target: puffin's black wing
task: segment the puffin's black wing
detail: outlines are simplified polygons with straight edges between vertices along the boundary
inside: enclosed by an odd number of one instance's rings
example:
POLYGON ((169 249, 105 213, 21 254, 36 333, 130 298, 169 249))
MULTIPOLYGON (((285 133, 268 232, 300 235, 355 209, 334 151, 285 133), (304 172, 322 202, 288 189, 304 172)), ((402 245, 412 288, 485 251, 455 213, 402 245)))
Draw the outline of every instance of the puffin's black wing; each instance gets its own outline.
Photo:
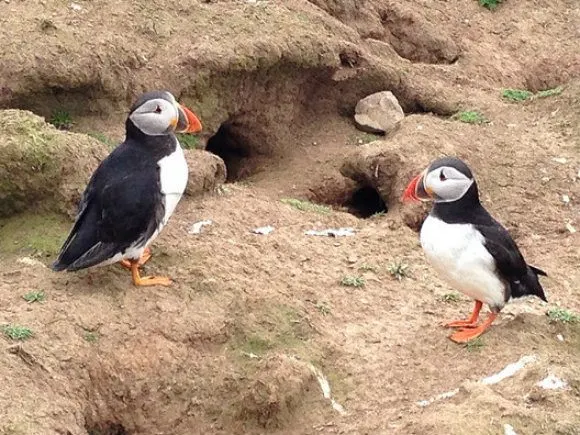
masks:
POLYGON ((156 230, 164 215, 164 205, 160 190, 157 164, 146 164, 151 161, 135 154, 136 150, 128 150, 122 144, 106 159, 102 162, 93 175, 83 195, 75 223, 56 260, 51 269, 57 271, 65 270, 72 271, 93 266, 109 259, 133 245, 146 241, 156 230))
POLYGON ((546 296, 537 275, 547 275, 543 270, 528 265, 525 260, 516 244, 511 237, 507 230, 498 223, 494 225, 475 225, 475 227, 483 236, 485 240, 485 247, 495 260, 497 270, 501 278, 509 284, 509 293, 505 298, 514 297, 520 297, 526 295, 535 295, 547 302, 546 296))

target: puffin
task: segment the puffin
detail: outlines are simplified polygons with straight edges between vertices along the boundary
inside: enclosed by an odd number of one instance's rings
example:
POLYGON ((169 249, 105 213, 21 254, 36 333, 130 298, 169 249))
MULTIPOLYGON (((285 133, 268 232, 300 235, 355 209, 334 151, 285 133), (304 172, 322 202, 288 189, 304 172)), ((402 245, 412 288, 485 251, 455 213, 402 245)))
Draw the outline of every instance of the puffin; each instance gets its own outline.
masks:
POLYGON ((410 181, 402 196, 402 202, 418 201, 433 202, 433 206, 420 230, 420 242, 427 260, 443 280, 452 287, 475 300, 473 312, 468 319, 449 322, 445 326, 459 329, 448 338, 457 343, 465 343, 482 335, 490 326, 510 299, 533 295, 547 302, 544 290, 539 281, 539 276, 547 276, 546 272, 527 263, 510 234, 481 204, 477 184, 470 168, 462 160, 452 157, 443 157, 434 161, 424 170, 410 181), (483 304, 488 304, 490 311, 489 316, 478 325, 479 314, 483 304))
POLYGON ((185 190, 188 179, 188 167, 181 147, 175 133, 199 133, 202 129, 200 121, 190 109, 178 103, 169 91, 153 91, 142 94, 132 105, 125 123, 126 137, 99 165, 92 175, 80 200, 75 221, 69 234, 51 268, 55 271, 73 271, 118 263, 131 271, 134 286, 171 285, 172 279, 160 276, 141 276, 139 269, 152 255, 149 246, 167 224, 185 190))

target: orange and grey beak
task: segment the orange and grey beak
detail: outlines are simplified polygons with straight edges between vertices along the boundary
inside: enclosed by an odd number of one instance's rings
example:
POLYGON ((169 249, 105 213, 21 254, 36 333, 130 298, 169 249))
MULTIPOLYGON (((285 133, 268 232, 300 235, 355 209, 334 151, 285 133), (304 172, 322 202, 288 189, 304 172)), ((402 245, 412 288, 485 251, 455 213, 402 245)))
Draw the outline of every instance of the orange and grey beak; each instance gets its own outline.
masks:
POLYGON ((427 189, 426 189, 424 184, 424 180, 427 170, 425 170, 413 178, 405 190, 403 194, 401 199, 403 202, 416 201, 428 201, 433 199, 432 193, 427 189))
POLYGON ((202 126, 200 121, 197 117, 191 110, 184 106, 177 104, 178 114, 179 114, 175 129, 176 132, 181 133, 197 133, 202 131, 202 126))

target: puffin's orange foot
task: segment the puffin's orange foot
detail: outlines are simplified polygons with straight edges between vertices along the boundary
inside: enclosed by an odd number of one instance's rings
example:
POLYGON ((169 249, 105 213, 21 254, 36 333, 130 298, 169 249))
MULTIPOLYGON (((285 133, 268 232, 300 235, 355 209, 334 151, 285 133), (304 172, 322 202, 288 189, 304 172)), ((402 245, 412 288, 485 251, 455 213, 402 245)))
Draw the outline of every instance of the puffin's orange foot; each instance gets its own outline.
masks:
POLYGON ((470 341, 478 337, 484 333, 491 325, 497 316, 497 313, 490 313, 484 322, 479 326, 472 328, 468 328, 462 329, 456 332, 449 337, 451 340, 457 343, 465 343, 470 341))
POLYGON ((133 280, 134 285, 139 286, 153 286, 155 285, 170 286, 173 282, 170 278, 166 277, 148 276, 143 277, 139 277, 137 280, 133 280))
MULTIPOLYGON (((150 248, 145 248, 144 252, 140 258, 138 263, 139 267, 144 265, 151 257, 152 256, 150 248)), ((131 269, 131 262, 128 260, 121 260, 119 263, 121 266, 129 270, 131 269)))
POLYGON ((159 285, 168 286, 172 284, 172 280, 167 277, 161 277, 151 276, 141 277, 139 271, 140 261, 130 260, 130 267, 132 276, 133 284, 136 286, 150 286, 159 285))
POLYGON ((456 328, 456 327, 469 328, 477 328, 477 323, 479 316, 480 311, 483 305, 481 301, 476 300, 474 308, 471 316, 469 319, 465 320, 454 321, 444 324, 445 327, 456 328))
POLYGON ((467 320, 462 320, 454 321, 447 323, 444 324, 445 327, 452 328, 476 328, 477 326, 477 322, 473 322, 469 319, 467 320))

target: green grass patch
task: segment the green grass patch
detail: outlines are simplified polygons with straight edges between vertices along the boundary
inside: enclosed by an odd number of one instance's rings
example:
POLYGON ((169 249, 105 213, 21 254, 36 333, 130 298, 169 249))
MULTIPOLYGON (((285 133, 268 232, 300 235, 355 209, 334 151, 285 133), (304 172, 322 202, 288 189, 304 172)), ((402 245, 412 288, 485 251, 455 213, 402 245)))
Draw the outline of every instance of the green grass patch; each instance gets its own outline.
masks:
POLYGON ((45 300, 45 295, 44 291, 32 291, 27 293, 22 296, 25 301, 29 303, 42 302, 45 300))
POLYGON ((458 293, 454 292, 449 292, 451 293, 447 293, 442 296, 441 297, 441 301, 447 303, 456 303, 460 301, 462 296, 458 293))
POLYGON ((6 219, 0 220, 0 253, 9 254, 43 256, 53 256, 57 254, 71 226, 71 222, 63 216, 55 214, 46 214, 24 213, 6 219))
POLYGON ((26 340, 30 338, 34 335, 32 330, 29 328, 24 326, 13 324, 8 324, 10 325, 5 325, 1 327, 1 329, 5 336, 10 339, 16 341, 21 341, 26 340))
POLYGON ((349 287, 362 287, 365 285, 365 281, 364 277, 360 276, 344 276, 340 282, 341 285, 349 287))
POLYGON ((377 266, 365 263, 360 266, 359 266, 358 270, 363 271, 370 271, 375 272, 378 270, 377 266))
POLYGON ((483 124, 491 122, 480 112, 478 111, 462 111, 464 112, 459 112, 453 115, 451 119, 460 121, 461 122, 471 124, 483 124))
POLYGON ((479 5, 489 10, 495 10, 502 2, 502 0, 478 0, 479 5))
POLYGON ((553 308, 548 310, 546 314, 552 322, 557 322, 569 324, 573 324, 580 323, 580 315, 572 312, 566 309, 560 308, 553 308))
POLYGON ((87 133, 87 135, 93 138, 98 140, 107 146, 111 150, 116 147, 117 144, 110 138, 104 134, 99 132, 89 132, 91 133, 87 133))
POLYGON ((560 95, 563 91, 563 87, 559 86, 559 87, 544 90, 537 92, 534 96, 534 98, 543 98, 560 95))
POLYGON ((478 337, 474 339, 465 343, 464 347, 466 348, 468 352, 477 352, 481 350, 485 345, 484 341, 483 341, 482 337, 478 337))
POLYGON ((410 276, 410 272, 409 265, 401 261, 395 261, 389 265, 387 269, 390 275, 394 278, 400 281, 405 278, 410 276))
POLYGON ((73 124, 72 118, 69 112, 62 110, 56 110, 52 115, 50 119, 49 118, 49 123, 56 127, 57 129, 64 130, 69 130, 73 127, 74 123, 73 124))
POLYGON ((100 335, 98 332, 94 331, 85 331, 84 335, 83 336, 84 340, 90 343, 95 343, 99 340, 100 336, 100 335))
POLYGON ((317 301, 316 305, 315 303, 315 308, 319 311, 321 315, 325 316, 331 314, 331 309, 328 303, 324 301, 317 301))
POLYGON ((291 206, 301 211, 318 213, 319 214, 327 214, 331 213, 332 209, 328 206, 316 204, 308 201, 290 198, 285 198, 280 200, 283 203, 291 206))
POLYGON ((533 95, 533 93, 527 90, 517 89, 504 89, 502 92, 502 97, 507 100, 511 101, 518 102, 524 101, 530 99, 533 95))
POLYGON ((199 136, 198 136, 191 134, 178 134, 176 135, 183 149, 199 149, 202 147, 201 142, 199 136))

